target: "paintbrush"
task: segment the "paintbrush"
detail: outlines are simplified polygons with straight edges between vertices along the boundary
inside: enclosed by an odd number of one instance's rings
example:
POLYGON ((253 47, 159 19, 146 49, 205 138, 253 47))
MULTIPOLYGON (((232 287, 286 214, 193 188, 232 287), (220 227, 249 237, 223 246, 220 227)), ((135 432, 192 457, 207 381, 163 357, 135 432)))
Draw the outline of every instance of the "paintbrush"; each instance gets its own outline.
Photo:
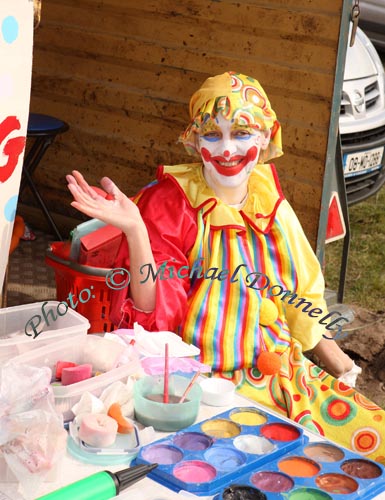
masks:
POLYGON ((200 371, 197 371, 189 383, 187 387, 184 392, 179 401, 179 403, 183 403, 185 400, 192 387, 200 375, 200 371))
POLYGON ((169 403, 169 356, 168 343, 166 343, 165 346, 165 354, 164 375, 164 384, 163 399, 163 403, 169 403))

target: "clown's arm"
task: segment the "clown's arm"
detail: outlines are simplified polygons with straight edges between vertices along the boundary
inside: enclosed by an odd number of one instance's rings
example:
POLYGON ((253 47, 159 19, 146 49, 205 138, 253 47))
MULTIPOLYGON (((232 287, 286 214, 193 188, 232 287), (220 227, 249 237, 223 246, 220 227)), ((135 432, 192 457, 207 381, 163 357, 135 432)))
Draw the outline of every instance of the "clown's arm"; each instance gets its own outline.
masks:
POLYGON ((105 177, 100 181, 102 186, 112 199, 105 199, 94 191, 79 172, 73 170, 72 175, 66 175, 68 187, 74 199, 72 206, 90 217, 99 219, 122 230, 127 239, 130 257, 130 270, 131 276, 130 291, 137 308, 144 311, 153 311, 155 307, 156 293, 155 282, 148 280, 142 284, 139 270, 144 262, 156 267, 147 230, 137 206, 125 195, 118 188, 109 178, 105 177))
POLYGON ((328 318, 327 306, 324 297, 324 280, 320 265, 306 237, 297 217, 289 203, 285 199, 277 212, 277 216, 286 232, 297 273, 298 284, 295 293, 298 298, 303 297, 312 306, 307 309, 299 307, 297 301, 290 304, 286 299, 286 314, 292 336, 302 343, 303 351, 311 351, 317 356, 327 372, 337 378, 349 373, 355 366, 352 359, 345 353, 341 349, 333 339, 333 335, 328 328, 330 319, 325 321, 321 318, 328 318))

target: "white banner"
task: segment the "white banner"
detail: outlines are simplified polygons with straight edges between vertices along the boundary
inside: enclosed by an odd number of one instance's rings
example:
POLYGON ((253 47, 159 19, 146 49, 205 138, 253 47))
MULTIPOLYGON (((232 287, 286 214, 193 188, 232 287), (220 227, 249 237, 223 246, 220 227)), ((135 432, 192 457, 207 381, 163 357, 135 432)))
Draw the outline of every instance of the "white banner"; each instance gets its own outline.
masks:
POLYGON ((33 0, 0 0, 0 7, 0 291, 2 286, 6 269, 18 197, 22 167, 29 111, 32 64, 33 30, 33 0))

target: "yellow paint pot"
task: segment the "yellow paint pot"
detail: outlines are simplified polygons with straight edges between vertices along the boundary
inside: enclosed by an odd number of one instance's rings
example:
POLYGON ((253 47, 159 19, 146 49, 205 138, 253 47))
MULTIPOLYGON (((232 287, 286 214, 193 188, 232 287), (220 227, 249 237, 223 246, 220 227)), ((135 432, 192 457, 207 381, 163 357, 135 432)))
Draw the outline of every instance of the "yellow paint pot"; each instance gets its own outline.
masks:
POLYGON ((206 434, 213 437, 220 438, 231 438, 237 436, 241 433, 241 427, 236 423, 229 420, 223 419, 216 419, 204 422, 201 426, 201 430, 206 434))
POLYGON ((256 426, 264 424, 267 420, 267 417, 262 413, 257 410, 250 408, 240 408, 230 414, 230 419, 235 422, 241 425, 250 426, 256 426))

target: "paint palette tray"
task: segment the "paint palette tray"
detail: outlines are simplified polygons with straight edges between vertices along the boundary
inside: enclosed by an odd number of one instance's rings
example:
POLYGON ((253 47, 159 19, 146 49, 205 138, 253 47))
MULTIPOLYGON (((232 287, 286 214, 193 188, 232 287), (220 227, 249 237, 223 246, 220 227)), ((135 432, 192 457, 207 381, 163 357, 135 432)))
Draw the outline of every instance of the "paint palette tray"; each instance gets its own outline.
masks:
POLYGON ((377 494, 385 490, 385 467, 360 455, 325 441, 306 443, 302 446, 255 469, 231 481, 246 487, 252 487, 264 493, 268 500, 341 500, 345 498, 352 500, 360 498, 367 500, 374 498, 377 494))
POLYGON ((183 490, 199 495, 212 495, 224 489, 228 484, 233 483, 240 477, 305 444, 308 440, 303 434, 302 429, 255 408, 247 407, 232 409, 147 445, 142 447, 134 463, 141 464, 159 463, 157 467, 148 476, 175 491, 183 490))

